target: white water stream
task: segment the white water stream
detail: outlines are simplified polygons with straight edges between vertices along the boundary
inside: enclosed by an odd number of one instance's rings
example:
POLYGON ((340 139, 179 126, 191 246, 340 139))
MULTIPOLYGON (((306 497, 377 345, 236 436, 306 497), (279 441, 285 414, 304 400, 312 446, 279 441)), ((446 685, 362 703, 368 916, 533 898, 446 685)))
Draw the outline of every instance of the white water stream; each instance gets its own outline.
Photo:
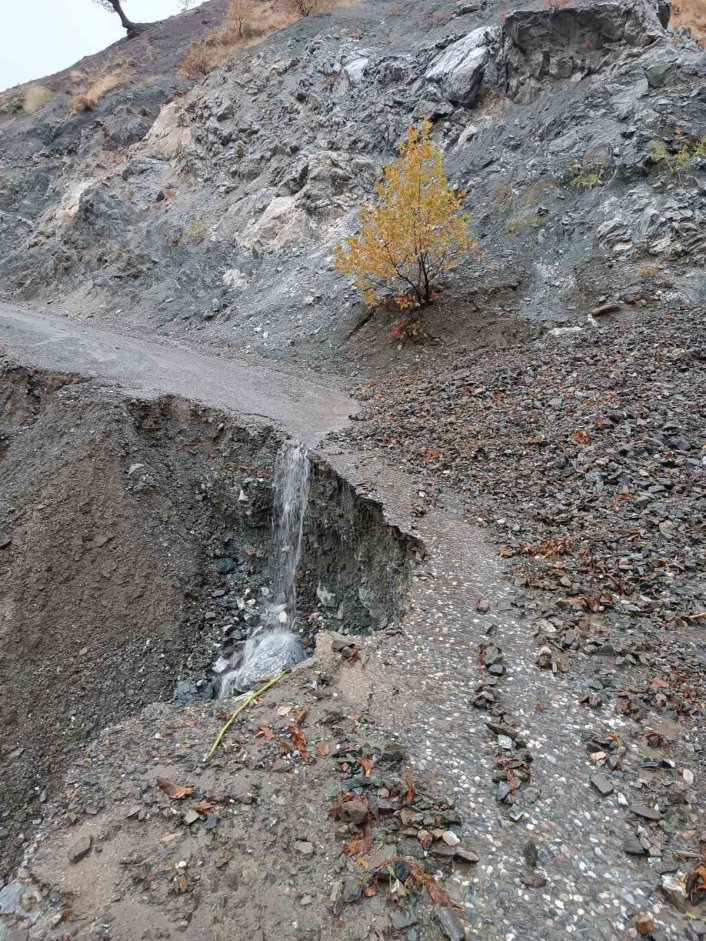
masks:
POLYGON ((224 697, 254 687, 260 679, 276 674, 299 663, 306 655, 299 638, 292 630, 296 617, 296 571, 300 560, 303 525, 309 494, 310 464, 306 446, 296 442, 286 442, 280 450, 275 461, 273 508, 272 603, 246 642, 241 663, 237 668, 226 673, 222 680, 220 696, 224 697))

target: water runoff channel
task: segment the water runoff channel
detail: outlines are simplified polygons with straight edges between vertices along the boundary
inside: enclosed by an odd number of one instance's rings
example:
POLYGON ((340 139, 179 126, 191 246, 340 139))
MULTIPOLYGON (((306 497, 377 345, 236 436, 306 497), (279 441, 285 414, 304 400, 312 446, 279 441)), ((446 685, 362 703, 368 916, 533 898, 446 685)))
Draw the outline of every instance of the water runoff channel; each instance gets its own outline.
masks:
POLYGON ((245 644, 240 662, 235 668, 231 663, 220 674, 219 697, 230 697, 251 689, 264 677, 271 676, 292 667, 308 656, 299 638, 293 630, 296 619, 296 573, 301 553, 303 526, 308 504, 310 481, 310 465, 308 448, 300 442, 288 441, 280 448, 275 461, 273 502, 273 538, 271 603, 266 607, 258 622, 251 630, 245 644))

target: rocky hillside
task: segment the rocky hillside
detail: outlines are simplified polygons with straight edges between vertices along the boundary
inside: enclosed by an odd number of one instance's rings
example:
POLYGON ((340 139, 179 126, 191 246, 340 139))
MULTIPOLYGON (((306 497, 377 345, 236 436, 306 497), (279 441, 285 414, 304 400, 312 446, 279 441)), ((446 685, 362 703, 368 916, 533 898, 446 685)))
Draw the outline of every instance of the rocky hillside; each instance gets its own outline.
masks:
MULTIPOLYGON (((175 56, 134 60, 133 81, 105 95, 96 110, 70 116, 66 91, 32 117, 16 117, 0 123, 0 275, 6 294, 36 303, 51 302, 74 316, 92 316, 177 337, 185 334, 261 354, 299 358, 315 365, 338 356, 350 333, 365 319, 359 299, 332 267, 331 249, 356 226, 358 208, 410 123, 430 115, 452 181, 464 190, 482 252, 461 264, 433 317, 439 326, 472 310, 467 332, 485 337, 484 319, 510 318, 511 331, 536 333, 559 326, 578 326, 624 309, 693 303, 706 298, 702 274, 706 247, 706 55, 684 28, 670 30, 668 3, 540 4, 486 1, 441 5, 425 1, 363 0, 358 4, 302 20, 242 53, 194 87, 174 74, 175 56)), ((220 0, 191 12, 189 22, 216 19, 224 9, 220 0)), ((111 55, 130 56, 130 42, 114 46, 111 55)), ((159 43, 159 27, 151 28, 148 43, 159 43)), ((356 340, 365 351, 366 327, 356 340)))

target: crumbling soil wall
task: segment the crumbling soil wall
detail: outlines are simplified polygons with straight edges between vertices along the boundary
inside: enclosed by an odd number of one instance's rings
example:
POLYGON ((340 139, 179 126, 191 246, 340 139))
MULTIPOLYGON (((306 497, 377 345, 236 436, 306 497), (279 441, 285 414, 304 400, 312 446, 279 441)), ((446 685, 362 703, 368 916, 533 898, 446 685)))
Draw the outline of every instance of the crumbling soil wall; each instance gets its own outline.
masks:
MULTIPOLYGON (((246 634, 260 595, 266 595, 271 538, 272 468, 282 436, 270 427, 242 425, 232 418, 179 399, 136 400, 70 376, 57 376, 7 365, 0 372, 0 697, 4 733, 0 742, 0 828, 3 874, 18 861, 39 807, 75 752, 104 727, 156 700, 171 700, 177 687, 200 699, 213 696, 209 670, 216 656, 231 653, 246 634), (240 611, 243 596, 255 607, 240 611)), ((301 613, 310 644, 318 627, 331 623, 343 631, 367 631, 398 617, 414 544, 384 521, 381 508, 364 500, 320 460, 312 475, 312 494, 301 570, 301 613), (324 585, 331 603, 323 607, 316 591, 324 585)))

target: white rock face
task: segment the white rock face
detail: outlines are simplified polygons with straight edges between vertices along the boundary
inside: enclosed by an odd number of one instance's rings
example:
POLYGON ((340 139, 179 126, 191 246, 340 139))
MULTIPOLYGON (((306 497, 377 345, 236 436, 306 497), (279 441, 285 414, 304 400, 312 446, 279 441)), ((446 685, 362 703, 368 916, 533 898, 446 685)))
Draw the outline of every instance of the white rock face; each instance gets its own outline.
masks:
POLYGON ((350 83, 356 85, 361 83, 364 78, 365 71, 369 63, 369 59, 364 57, 360 57, 348 64, 343 69, 343 71, 350 83))
POLYGON ((295 197, 275 197, 260 218, 246 231, 242 241, 247 248, 257 244, 274 249, 281 248, 291 243, 304 240, 308 232, 308 221, 305 211, 297 205, 295 197))
POLYGON ((186 115, 176 102, 171 102, 163 107, 145 139, 146 151, 171 160, 176 158, 191 140, 191 132, 186 115))
POLYGON ((497 44, 500 38, 500 30, 495 27, 480 27, 448 47, 440 56, 433 60, 426 72, 426 79, 437 84, 442 92, 451 102, 467 105, 471 104, 478 94, 485 67, 490 57, 492 48, 497 44))

